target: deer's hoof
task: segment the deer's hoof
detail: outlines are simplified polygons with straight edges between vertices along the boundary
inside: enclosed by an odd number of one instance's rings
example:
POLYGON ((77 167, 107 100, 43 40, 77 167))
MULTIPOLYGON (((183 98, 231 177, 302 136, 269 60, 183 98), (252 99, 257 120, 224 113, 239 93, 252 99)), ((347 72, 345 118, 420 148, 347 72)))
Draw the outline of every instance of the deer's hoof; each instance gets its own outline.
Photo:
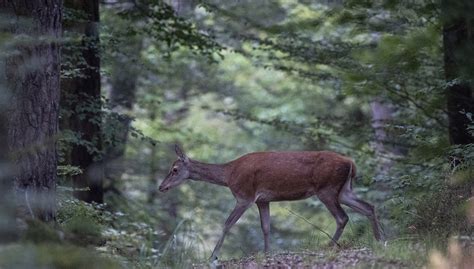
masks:
POLYGON ((328 243, 327 246, 327 247, 331 249, 335 249, 336 250, 341 248, 339 244, 336 242, 332 241, 328 243))
POLYGON ((220 264, 219 266, 218 257, 216 256, 211 256, 209 259, 209 267, 212 269, 214 269, 221 268, 220 264))

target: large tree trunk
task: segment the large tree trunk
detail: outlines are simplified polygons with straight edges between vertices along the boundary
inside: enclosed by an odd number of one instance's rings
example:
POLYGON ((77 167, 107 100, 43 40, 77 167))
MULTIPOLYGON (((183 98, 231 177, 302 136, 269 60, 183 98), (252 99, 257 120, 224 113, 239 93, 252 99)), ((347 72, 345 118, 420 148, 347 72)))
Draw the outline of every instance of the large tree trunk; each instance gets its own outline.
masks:
POLYGON ((79 135, 82 140, 91 145, 94 150, 83 144, 74 144, 70 153, 68 162, 83 169, 83 173, 72 177, 74 189, 74 196, 83 201, 103 203, 103 166, 101 162, 101 121, 100 68, 99 43, 99 0, 65 0, 65 7, 73 14, 79 14, 79 18, 73 18, 65 22, 65 29, 72 34, 71 41, 66 44, 62 54, 68 58, 68 69, 76 71, 72 76, 63 79, 63 91, 62 106, 72 113, 66 113, 69 117, 64 119, 62 129, 69 129, 79 135))
MULTIPOLYGON (((474 99, 472 95, 472 81, 474 77, 472 71, 474 52, 474 20, 471 18, 474 13, 474 4, 471 0, 457 1, 452 1, 442 0, 443 30, 444 56, 444 68, 447 85, 449 85, 446 90, 447 107, 449 126, 449 137, 451 145, 464 145, 474 143, 474 137, 469 133, 468 126, 473 122, 467 117, 468 113, 474 114, 474 99)), ((450 187, 458 191, 458 196, 465 197, 471 197, 474 191, 474 186, 471 179, 467 185, 454 185, 450 187)), ((464 162, 463 156, 452 156, 451 164, 453 168, 464 162)))
POLYGON ((474 100, 472 94, 472 67, 474 63, 473 59, 474 55, 473 51, 474 47, 474 22, 472 18, 474 11, 474 5, 471 0, 459 1, 451 1, 443 0, 442 5, 444 24, 443 34, 444 50, 444 67, 446 79, 449 85, 446 91, 448 116, 449 120, 449 136, 451 144, 465 144, 474 143, 474 137, 468 133, 468 126, 471 122, 465 113, 474 113, 474 100), (454 83, 455 79, 460 79, 454 83))
POLYGON ((55 219, 56 211, 56 172, 57 164, 56 143, 58 127, 59 100, 60 86, 60 66, 59 39, 61 35, 62 1, 58 0, 36 1, 21 1, 4 1, 0 2, 1 17, 9 19, 9 26, 2 29, 9 29, 14 36, 22 36, 22 40, 15 40, 14 47, 16 51, 6 58, 6 75, 7 89, 11 94, 8 111, 7 126, 8 132, 7 137, 8 151, 15 167, 13 174, 16 199, 20 217, 28 217, 38 218, 44 221, 50 221, 55 219))

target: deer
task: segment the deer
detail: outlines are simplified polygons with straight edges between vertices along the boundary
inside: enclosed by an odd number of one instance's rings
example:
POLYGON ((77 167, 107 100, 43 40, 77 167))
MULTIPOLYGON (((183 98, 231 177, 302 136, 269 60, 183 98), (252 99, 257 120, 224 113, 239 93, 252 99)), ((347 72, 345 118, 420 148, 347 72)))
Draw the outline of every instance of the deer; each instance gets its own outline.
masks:
POLYGON ((347 206, 356 212, 365 216, 370 220, 374 236, 377 241, 384 240, 380 224, 375 211, 374 206, 358 198, 353 191, 352 184, 356 176, 356 166, 352 160, 340 154, 330 151, 253 152, 242 156, 232 161, 221 164, 210 164, 190 159, 179 146, 175 145, 177 159, 172 165, 166 177, 159 187, 159 192, 166 192, 190 179, 228 187, 236 200, 235 206, 225 222, 223 230, 210 258, 211 262, 217 260, 225 237, 231 228, 247 210, 255 203, 258 208, 264 240, 264 252, 268 253, 270 249, 270 202, 300 200, 315 196, 323 203, 335 219, 336 223, 336 230, 331 240, 336 245, 349 219, 341 204, 347 206))

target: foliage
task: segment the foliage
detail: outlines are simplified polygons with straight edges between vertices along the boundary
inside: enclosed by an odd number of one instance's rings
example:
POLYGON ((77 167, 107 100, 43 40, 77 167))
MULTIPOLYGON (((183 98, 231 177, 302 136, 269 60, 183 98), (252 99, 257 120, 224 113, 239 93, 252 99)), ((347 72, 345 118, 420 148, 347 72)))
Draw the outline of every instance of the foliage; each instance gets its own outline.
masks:
POLYGON ((156 0, 147 0, 139 3, 135 2, 128 8, 124 8, 115 13, 124 19, 130 21, 144 21, 144 23, 136 24, 132 27, 125 29, 128 35, 144 35, 152 38, 154 42, 166 44, 168 53, 176 50, 183 46, 187 47, 192 51, 206 56, 213 60, 212 55, 221 48, 209 35, 201 31, 198 31, 192 23, 178 16, 172 7, 164 1, 156 0))
POLYGON ((105 223, 103 215, 108 215, 108 214, 101 205, 91 205, 75 199, 66 198, 61 200, 57 218, 58 223, 65 234, 66 240, 80 246, 95 245, 99 245, 104 244, 105 241, 102 235, 103 227, 105 223))
POLYGON ((108 269, 123 268, 116 262, 108 258, 102 257, 92 250, 86 249, 71 245, 44 243, 40 244, 31 244, 13 245, 0 248, 0 266, 6 268, 58 268, 62 269, 71 268, 103 268, 108 269))
POLYGON ((435 234, 441 237, 448 237, 453 234, 472 234, 473 232, 472 227, 466 218, 466 198, 463 193, 463 188, 454 188, 451 186, 441 185, 439 189, 427 194, 416 204, 415 215, 416 217, 413 222, 411 228, 421 234, 426 233, 431 234, 435 234))
POLYGON ((27 224, 27 228, 24 234, 24 240, 29 241, 35 243, 42 243, 46 242, 51 243, 57 243, 61 242, 59 233, 54 228, 47 224, 37 220, 29 220, 27 224))

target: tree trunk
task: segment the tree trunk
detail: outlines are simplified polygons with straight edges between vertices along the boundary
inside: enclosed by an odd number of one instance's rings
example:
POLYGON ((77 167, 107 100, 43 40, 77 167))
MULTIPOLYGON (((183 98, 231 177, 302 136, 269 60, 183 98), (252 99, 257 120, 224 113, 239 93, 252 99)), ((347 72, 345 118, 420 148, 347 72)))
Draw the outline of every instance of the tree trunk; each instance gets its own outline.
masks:
POLYGON ((156 197, 158 193, 157 190, 157 185, 156 176, 158 172, 159 168, 158 165, 157 150, 156 146, 151 146, 150 151, 150 173, 149 182, 148 203, 152 204, 156 197))
POLYGON ((471 17, 474 11, 474 5, 470 1, 457 1, 455 2, 443 0, 442 5, 444 24, 443 32, 444 54, 444 67, 446 79, 449 85, 446 90, 448 116, 449 122, 449 138, 452 145, 474 143, 474 137, 468 131, 468 126, 471 122, 465 113, 474 113, 474 100, 472 94, 472 67, 474 63, 472 59, 474 55, 472 51, 474 47, 474 22, 471 17))
POLYGON ((187 17, 192 12, 199 2, 200 1, 192 0, 172 0, 170 3, 177 15, 181 17, 187 17))
POLYGON ((7 137, 8 151, 15 169, 13 175, 17 206, 20 218, 25 217, 37 218, 44 221, 51 221, 55 219, 56 213, 56 172, 57 164, 56 143, 58 127, 59 100, 60 86, 60 57, 58 40, 61 35, 62 1, 58 0, 49 0, 45 1, 0 1, 1 18, 8 18, 10 23, 8 28, 14 36, 22 36, 22 40, 15 40, 14 47, 16 53, 10 55, 5 59, 7 89, 11 95, 8 104, 6 124, 8 132, 7 137))
POLYGON ((108 126, 114 126, 114 130, 111 130, 116 144, 112 145, 107 145, 105 160, 105 177, 108 183, 107 190, 114 190, 118 193, 115 182, 122 177, 125 166, 123 160, 131 122, 132 118, 129 115, 131 112, 136 99, 136 88, 140 69, 134 63, 139 59, 142 46, 141 40, 132 39, 123 46, 127 53, 126 57, 121 55, 116 57, 113 64, 111 74, 110 108, 121 115, 118 119, 112 119, 108 126))
POLYGON ((370 102, 370 106, 372 114, 372 120, 371 124, 374 131, 374 138, 371 144, 374 149, 374 151, 377 162, 375 169, 375 178, 376 184, 374 184, 374 199, 382 204, 385 201, 386 197, 391 195, 392 190, 389 176, 392 168, 395 164, 394 157, 404 155, 403 151, 396 143, 397 139, 396 137, 387 125, 393 122, 393 118, 395 110, 394 106, 389 102, 380 97, 377 97, 370 102))
POLYGON ((99 36, 99 0, 65 0, 65 8, 81 18, 72 18, 65 22, 65 29, 73 35, 71 41, 65 44, 63 55, 68 59, 66 69, 74 71, 72 76, 63 79, 63 91, 62 106, 70 112, 62 123, 62 128, 71 130, 80 136, 81 141, 85 141, 88 145, 82 143, 73 145, 68 160, 71 165, 80 167, 84 172, 72 178, 73 185, 75 189, 74 196, 83 201, 103 203, 103 166, 100 161, 102 152, 101 140, 101 125, 102 121, 101 114, 99 36))
MULTIPOLYGON (((17 232, 14 213, 14 197, 12 197, 14 193, 13 182, 11 179, 13 170, 9 157, 8 136, 8 130, 5 128, 0 128, 0 148, 3 149, 0 155, 0 232, 0 244, 16 240, 17 238, 17 232)), ((4 83, 6 82, 5 73, 4 59, 2 57, 0 68, 0 126, 6 126, 8 121, 7 112, 4 108, 8 105, 7 101, 10 97, 8 91, 3 90, 8 88, 4 83)), ((7 49, 1 46, 0 49, 7 49)))
POLYGON ((371 125, 374 130, 374 138, 373 145, 375 153, 378 158, 377 176, 384 177, 388 175, 394 163, 393 156, 398 156, 403 155, 403 151, 400 147, 396 145, 396 139, 394 136, 386 126, 386 124, 390 124, 393 120, 393 115, 395 111, 392 104, 378 97, 370 102, 370 106, 372 114, 372 121, 371 125))
MULTIPOLYGON (((452 1, 442 0, 443 35, 444 53, 444 68, 447 85, 446 91, 449 137, 451 145, 465 145, 474 143, 474 137, 469 133, 468 126, 473 123, 467 116, 469 113, 474 114, 474 99, 472 95, 472 79, 474 78, 472 71, 474 52, 474 20, 471 18, 474 11, 474 6, 471 0, 457 1, 452 1)), ((457 190, 460 196, 469 197, 474 192, 474 188, 472 180, 465 186, 454 185, 450 187, 457 190)), ((453 169, 464 161, 462 156, 452 156, 451 165, 453 169)))

